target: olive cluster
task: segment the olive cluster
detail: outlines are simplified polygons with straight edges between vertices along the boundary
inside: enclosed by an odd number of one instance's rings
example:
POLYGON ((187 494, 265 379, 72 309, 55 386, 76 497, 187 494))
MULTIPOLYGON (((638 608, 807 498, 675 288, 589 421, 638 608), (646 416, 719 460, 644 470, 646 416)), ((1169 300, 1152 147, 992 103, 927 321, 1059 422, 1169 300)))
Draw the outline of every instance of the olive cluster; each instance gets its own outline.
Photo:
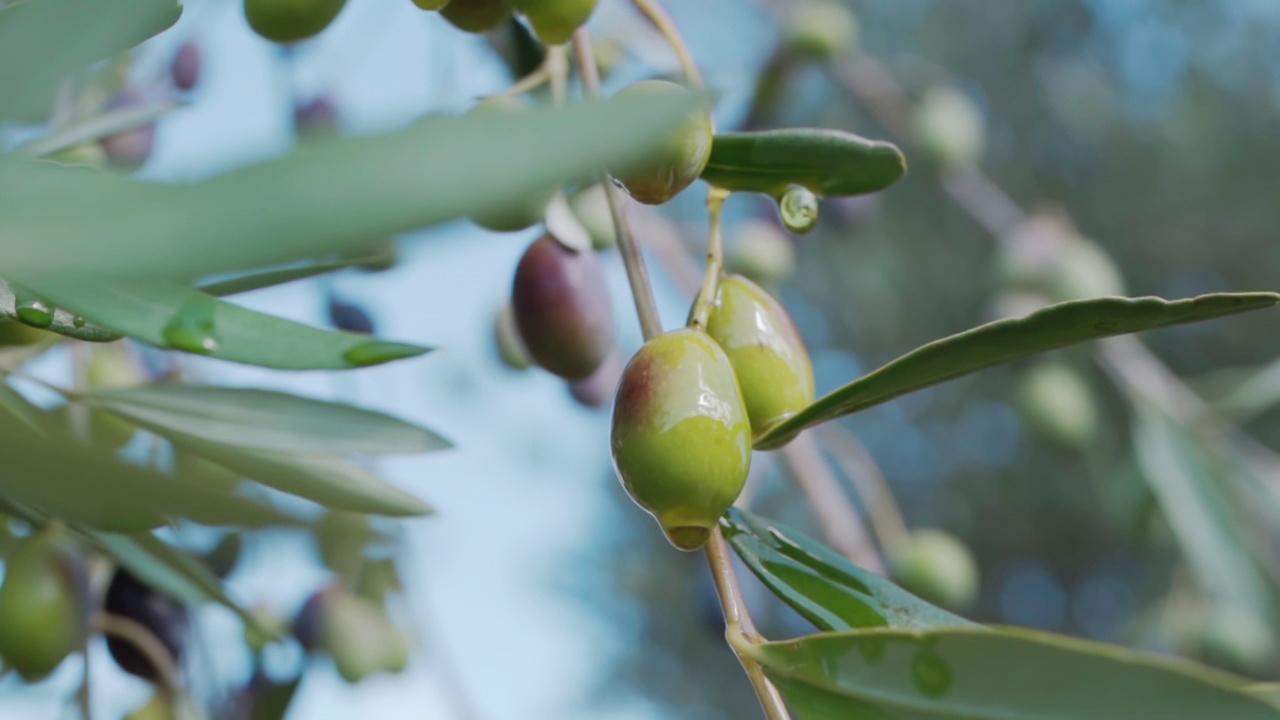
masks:
MULTIPOLYGON (((518 13, 526 18, 538 38, 547 45, 559 45, 567 42, 575 30, 586 22, 594 10, 598 0, 412 0, 413 4, 422 10, 439 12, 442 17, 459 29, 473 33, 484 33, 495 29, 518 13)), ((338 16, 346 4, 346 0, 244 0, 244 13, 251 27, 264 38, 278 43, 293 43, 315 36, 329 26, 338 16)))

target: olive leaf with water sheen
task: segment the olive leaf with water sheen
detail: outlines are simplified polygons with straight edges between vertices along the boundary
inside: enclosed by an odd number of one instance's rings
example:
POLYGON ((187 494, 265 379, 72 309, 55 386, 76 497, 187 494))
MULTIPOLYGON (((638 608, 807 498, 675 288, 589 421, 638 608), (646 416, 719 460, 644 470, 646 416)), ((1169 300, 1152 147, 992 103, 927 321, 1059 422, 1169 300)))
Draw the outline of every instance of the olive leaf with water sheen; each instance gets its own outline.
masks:
POLYGON ((797 720, 841 720, 852 717, 879 720, 1134 720, 1141 718, 1168 720, 1280 720, 1280 709, 1250 688, 1249 681, 1183 661, 1025 629, 1009 628, 947 628, 924 631, 881 629, 819 634, 753 646, 737 639, 739 651, 759 662, 792 708, 797 720))
POLYGON ((351 369, 419 355, 430 351, 429 347, 378 340, 362 334, 317 328, 240 307, 168 280, 155 279, 113 280, 46 278, 29 284, 32 290, 47 301, 135 339, 163 348, 192 352, 231 361, 279 369, 351 369))
POLYGON ((1000 320, 929 343, 832 392, 784 422, 766 429, 756 437, 755 448, 764 450, 778 448, 809 427, 872 407, 900 396, 987 368, 1052 350, 1100 338, 1201 321, 1273 306, 1280 302, 1280 294, 1268 292, 1210 294, 1188 299, 1169 301, 1154 297, 1128 298, 1110 297, 1071 301, 1053 305, 1023 317, 1000 320))
POLYGON ((623 98, 517 113, 472 114, 465 117, 432 116, 403 129, 375 136, 306 143, 288 155, 194 183, 161 185, 78 168, 7 158, 0 160, 0 253, 8 277, 25 282, 52 276, 101 277, 165 277, 187 282, 202 274, 239 270, 321 257, 340 250, 358 251, 376 239, 501 207, 515 205, 540 192, 597 175, 603 168, 625 168, 644 159, 703 97, 690 93, 659 97, 623 98))
POLYGON ((972 622, 923 601, 878 575, 855 565, 806 535, 773 521, 732 508, 721 521, 721 526, 730 544, 750 570, 777 596, 820 629, 833 631, 878 627, 917 629, 953 626, 973 626, 972 622))

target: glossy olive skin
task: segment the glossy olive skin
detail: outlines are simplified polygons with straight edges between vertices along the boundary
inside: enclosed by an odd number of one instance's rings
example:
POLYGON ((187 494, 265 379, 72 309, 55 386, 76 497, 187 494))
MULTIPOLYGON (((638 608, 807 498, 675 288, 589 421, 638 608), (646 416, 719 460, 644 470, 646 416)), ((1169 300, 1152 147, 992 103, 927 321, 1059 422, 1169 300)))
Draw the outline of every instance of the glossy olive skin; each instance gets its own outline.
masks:
MULTIPOLYGON (((132 170, 141 167, 150 156, 154 146, 155 130, 153 123, 103 138, 99 142, 110 164, 122 168, 132 170)), ((105 106, 106 111, 139 106, 146 103, 146 98, 140 91, 131 89, 112 97, 105 106)))
POLYGON ((528 248, 518 265, 513 284, 512 303, 517 327, 530 355, 538 365, 558 376, 571 380, 580 380, 592 374, 606 358, 614 342, 614 317, 603 267, 593 252, 570 250, 548 235, 544 235, 528 248))
POLYGON ((82 647, 89 633, 90 604, 88 574, 82 559, 69 546, 59 530, 46 530, 21 543, 8 558, 5 577, 0 590, 0 658, 28 681, 35 681, 48 675, 69 655, 82 647))
MULTIPOLYGON (((142 625, 163 644, 171 657, 180 662, 182 657, 188 625, 188 613, 185 605, 146 586, 126 570, 118 569, 112 579, 104 600, 104 612, 128 618, 142 625)), ((109 634, 106 638, 108 650, 121 669, 138 677, 154 682, 160 679, 159 671, 144 654, 128 641, 109 634)))
POLYGON ((725 352, 733 368, 744 399, 753 430, 757 433, 794 415, 814 402, 815 384, 811 362, 806 348, 788 313, 776 300, 756 284, 741 276, 731 275, 721 281, 715 305, 709 317, 707 332, 725 352))
POLYGON ((611 447, 615 467, 629 496, 658 520, 670 542, 681 550, 694 550, 706 543, 719 518, 739 496, 750 468, 752 443, 745 405, 727 355, 711 338, 699 330, 683 329, 659 336, 647 342, 624 369, 612 416, 611 447))
POLYGON ((484 33, 494 29, 512 17, 512 0, 451 0, 448 4, 440 10, 442 16, 458 29, 472 33, 484 33))
MULTIPOLYGON (((614 175, 637 201, 655 206, 669 201, 699 178, 710 157, 713 135, 713 126, 710 113, 699 108, 687 116, 662 146, 653 152, 651 160, 639 168, 628 172, 614 175)), ((625 88, 619 95, 653 95, 686 92, 680 85, 662 80, 645 80, 625 88)))
POLYGON ((244 13, 249 25, 261 36, 274 42, 285 43, 295 42, 315 36, 328 27, 344 7, 346 0, 244 0, 244 13))
POLYGON ((967 547, 956 537, 938 530, 925 529, 912 532, 901 547, 894 548, 891 559, 891 577, 895 583, 923 599, 948 609, 961 610, 970 605, 976 598, 979 586, 979 571, 975 560, 967 547))
POLYGON ((548 45, 559 45, 567 43, 577 29, 586 23, 596 6, 598 0, 515 0, 517 10, 527 18, 539 40, 548 45))

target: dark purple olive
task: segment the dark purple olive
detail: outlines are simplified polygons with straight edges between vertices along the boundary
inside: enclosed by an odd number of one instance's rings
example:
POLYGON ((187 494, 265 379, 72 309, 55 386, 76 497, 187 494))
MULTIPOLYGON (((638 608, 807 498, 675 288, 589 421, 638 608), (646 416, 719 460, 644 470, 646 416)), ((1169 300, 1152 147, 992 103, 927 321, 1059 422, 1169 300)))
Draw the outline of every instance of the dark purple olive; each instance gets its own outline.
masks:
MULTIPOLYGON (((153 149, 155 132, 154 124, 149 123, 140 127, 103 138, 99 142, 110 164, 127 169, 136 169, 142 166, 149 157, 153 149)), ((107 102, 105 109, 109 111, 138 106, 145 104, 146 98, 141 92, 135 89, 122 91, 107 102)))
POLYGON ((174 85, 181 90, 190 91, 198 84, 201 73, 201 58, 198 45, 191 40, 182 44, 175 56, 170 67, 171 78, 174 85))
MULTIPOLYGON (((146 586, 126 570, 118 568, 109 586, 104 603, 106 613, 131 619, 148 629, 163 645, 176 662, 181 662, 188 626, 188 614, 186 606, 146 586)), ((107 646, 116 663, 126 672, 153 682, 160 679, 157 668, 131 643, 115 636, 107 636, 107 646)))
POLYGON ((343 300, 334 295, 330 295, 328 305, 328 313, 331 324, 340 330, 371 335, 375 333, 375 325, 368 313, 358 305, 343 300))
POLYGON ((595 372, 583 380, 569 381, 567 385, 571 395, 578 403, 589 408, 600 408, 605 406, 615 397, 625 363, 621 354, 615 350, 609 354, 595 372))
POLYGON ((294 110, 294 118, 295 130, 299 136, 333 135, 337 133, 339 124, 338 110, 333 101, 326 96, 320 95, 304 103, 297 105, 294 110))
POLYGON ((292 633, 304 650, 308 652, 315 652, 321 650, 323 646, 323 620, 326 607, 332 596, 337 590, 336 586, 329 586, 316 591, 306 600, 294 620, 292 633))
POLYGON ((556 375, 572 380, 586 379, 600 366, 613 346, 614 318, 603 267, 592 251, 572 251, 548 235, 544 235, 530 246, 521 259, 514 279, 512 301, 517 326, 531 356, 537 364, 556 375))

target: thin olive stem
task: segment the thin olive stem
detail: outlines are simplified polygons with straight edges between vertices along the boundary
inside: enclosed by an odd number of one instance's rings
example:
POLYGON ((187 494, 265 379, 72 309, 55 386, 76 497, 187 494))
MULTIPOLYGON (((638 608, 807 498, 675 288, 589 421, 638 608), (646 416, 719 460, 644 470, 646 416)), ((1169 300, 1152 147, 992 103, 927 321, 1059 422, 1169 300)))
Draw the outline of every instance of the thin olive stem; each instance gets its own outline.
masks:
POLYGON ((891 557, 907 538, 909 533, 903 514, 882 472, 867 449, 851 432, 834 423, 826 426, 820 431, 826 447, 849 478, 867 509, 870 520, 870 528, 885 556, 891 557))
POLYGON ((729 195, 729 191, 713 186, 709 190, 707 200, 710 223, 706 268, 702 286, 695 300, 689 325, 698 329, 706 329, 710 314, 714 306, 724 262, 722 222, 723 206, 729 195))
POLYGON ((117 637, 129 643, 143 655, 157 671, 161 685, 168 691, 177 695, 181 689, 180 675, 176 663, 162 642, 141 623, 126 617, 100 612, 93 617, 93 628, 98 632, 117 637))
POLYGON ((558 107, 563 106, 567 99, 568 75, 569 71, 568 54, 567 48, 563 45, 549 46, 546 51, 546 57, 544 61, 544 66, 550 78, 551 94, 554 105, 558 107))
POLYGON ((508 87, 488 97, 515 97, 533 91, 550 81, 551 77, 544 65, 524 76, 508 87))
POLYGON ((747 610, 722 530, 717 525, 705 548, 709 566, 720 601, 726 624, 726 636, 750 680, 768 720, 790 720, 790 715, 779 693, 765 675, 759 663, 743 652, 743 647, 761 643, 763 639, 756 630, 747 610))
POLYGON ((632 0, 632 4, 656 28, 673 50, 681 67, 685 79, 689 86, 695 89, 702 89, 704 84, 701 74, 679 30, 665 9, 655 0, 632 0))
MULTIPOLYGON (((618 244, 624 263, 644 338, 648 340, 662 334, 661 321, 643 257, 640 251, 627 215, 626 198, 607 176, 601 176, 601 183, 605 190, 618 244)), ((574 53, 587 98, 599 98, 601 94, 599 77, 589 36, 583 27, 574 32, 573 42, 574 53)))

